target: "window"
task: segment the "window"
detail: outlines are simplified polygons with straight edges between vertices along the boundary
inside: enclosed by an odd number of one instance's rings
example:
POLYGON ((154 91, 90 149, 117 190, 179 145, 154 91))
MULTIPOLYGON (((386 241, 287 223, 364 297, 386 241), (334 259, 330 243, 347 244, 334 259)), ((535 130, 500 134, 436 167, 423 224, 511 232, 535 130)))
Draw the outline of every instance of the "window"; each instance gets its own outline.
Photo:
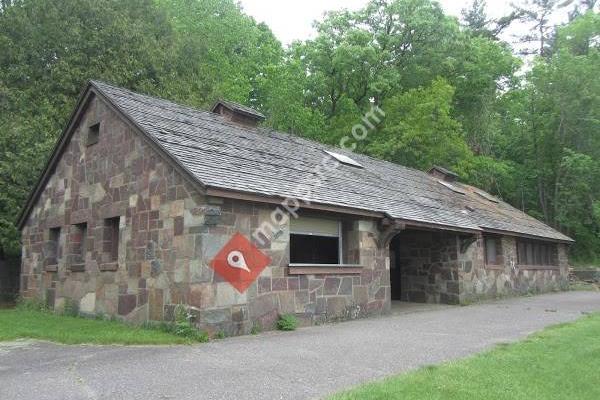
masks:
POLYGON ((59 245, 61 228, 59 227, 49 229, 48 240, 46 245, 45 258, 45 266, 53 266, 58 264, 59 254, 59 245))
POLYGON ((499 264, 497 255, 498 253, 497 239, 494 237, 484 237, 485 247, 485 260, 486 264, 499 264))
POLYGON ((290 263, 295 264, 342 264, 341 250, 342 246, 341 235, 341 221, 308 217, 301 217, 290 220, 290 263))
POLYGON ((73 230, 70 238, 71 246, 72 264, 84 264, 87 250, 87 223, 81 223, 79 224, 73 225, 73 230))
POLYGON ((98 143, 99 139, 100 129, 100 123, 97 123, 92 125, 88 128, 87 141, 86 143, 88 147, 89 146, 98 143))
POLYGON ((105 220, 103 231, 103 253, 106 254, 106 258, 107 262, 116 262, 118 259, 119 235, 119 225, 120 217, 114 217, 105 220))
POLYGON ((539 241, 527 240, 520 240, 517 244, 517 252, 518 264, 523 265, 554 266, 558 265, 556 244, 551 243, 547 243, 539 241))

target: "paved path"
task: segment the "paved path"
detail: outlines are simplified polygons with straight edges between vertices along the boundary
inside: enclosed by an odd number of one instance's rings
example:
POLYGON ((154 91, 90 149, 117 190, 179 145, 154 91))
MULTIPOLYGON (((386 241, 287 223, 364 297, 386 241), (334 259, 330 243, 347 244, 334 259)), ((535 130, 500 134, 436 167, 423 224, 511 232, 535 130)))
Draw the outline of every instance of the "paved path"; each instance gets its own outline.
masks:
POLYGON ((0 344, 0 399, 262 399, 304 399, 317 398, 350 386, 421 366, 465 356, 480 351, 500 342, 513 341, 551 324, 573 320, 587 312, 600 310, 600 294, 595 292, 569 292, 524 298, 519 298, 465 307, 435 308, 420 312, 395 314, 390 316, 308 328, 288 333, 275 332, 229 339, 193 346, 135 347, 105 346, 66 346, 37 342, 16 342, 0 344))

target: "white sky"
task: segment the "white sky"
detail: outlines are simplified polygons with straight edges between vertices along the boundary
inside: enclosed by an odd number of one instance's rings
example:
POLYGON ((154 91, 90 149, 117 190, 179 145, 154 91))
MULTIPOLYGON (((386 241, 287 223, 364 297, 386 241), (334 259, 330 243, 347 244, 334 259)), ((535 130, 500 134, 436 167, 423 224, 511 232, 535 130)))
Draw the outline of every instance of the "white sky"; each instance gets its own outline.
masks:
MULTIPOLYGON (((314 34, 313 21, 321 19, 324 11, 337 10, 344 8, 355 10, 364 6, 369 0, 239 0, 245 12, 254 17, 257 21, 266 23, 283 44, 288 44, 297 39, 302 40, 310 38, 314 34)), ((510 3, 516 0, 487 0, 487 13, 489 17, 498 17, 509 14, 511 10, 510 3)), ((471 0, 438 0, 448 14, 459 17, 462 9, 470 6, 471 0)), ((510 34, 503 39, 510 41, 510 34)), ((519 28, 513 27, 513 31, 519 28)))

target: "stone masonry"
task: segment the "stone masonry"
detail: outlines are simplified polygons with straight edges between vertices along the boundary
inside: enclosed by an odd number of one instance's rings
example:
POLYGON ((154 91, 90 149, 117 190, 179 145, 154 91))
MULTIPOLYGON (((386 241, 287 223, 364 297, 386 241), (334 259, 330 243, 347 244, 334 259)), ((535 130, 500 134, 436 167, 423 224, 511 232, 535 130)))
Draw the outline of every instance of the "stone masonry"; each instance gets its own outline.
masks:
POLYGON ((342 221, 342 255, 344 264, 355 264, 360 267, 300 270, 289 268, 289 221, 281 220, 271 241, 259 247, 272 261, 245 291, 240 293, 210 267, 210 263, 236 232, 253 241, 253 232, 265 222, 273 223, 274 204, 211 196, 183 170, 101 99, 92 96, 82 112, 68 142, 27 219, 22 231, 21 295, 42 300, 58 311, 68 307, 86 315, 115 315, 124 320, 133 322, 173 320, 177 304, 186 306, 198 327, 214 334, 236 335, 249 333, 253 328, 271 329, 280 314, 294 314, 305 324, 350 319, 383 313, 389 311, 393 290, 400 288, 400 299, 409 301, 458 304, 488 297, 563 289, 567 284, 567 247, 561 243, 556 246, 557 266, 521 266, 516 264, 516 239, 510 236, 497 236, 497 265, 485 265, 483 234, 462 234, 439 230, 405 229, 388 244, 389 234, 377 219, 356 215, 301 209, 300 214, 316 216, 326 214, 342 221))
POLYGON ((562 290, 568 287, 568 268, 567 247, 563 244, 556 244, 558 262, 556 266, 530 266, 517 264, 516 239, 510 236, 492 236, 496 241, 496 265, 485 264, 484 247, 484 236, 480 234, 474 235, 408 229, 397 234, 391 242, 392 268, 396 268, 398 272, 392 270, 391 292, 396 291, 399 284, 400 299, 405 301, 452 304, 467 303, 487 298, 562 290))
POLYGON ((395 258, 395 266, 399 271, 400 299, 404 301, 432 303, 459 304, 459 285, 457 244, 455 234, 446 232, 422 231, 409 229, 400 233, 393 239, 391 244, 395 258))
POLYGON ((484 241, 482 235, 478 235, 474 241, 467 238, 467 245, 459 255, 460 299, 463 304, 485 298, 533 293, 539 293, 558 290, 565 290, 568 286, 568 247, 563 244, 556 244, 558 261, 556 266, 534 266, 518 265, 517 260, 517 249, 516 238, 509 236, 497 236, 497 250, 499 256, 497 265, 486 265, 484 253, 484 241))
POLYGON ((346 258, 360 263, 363 268, 356 274, 334 274, 290 275, 288 267, 289 226, 283 223, 277 237, 261 250, 273 260, 246 292, 240 293, 211 269, 208 263, 236 231, 250 239, 254 230, 270 217, 275 205, 206 196, 199 187, 187 179, 137 132, 100 99, 91 98, 69 142, 28 219, 22 232, 23 248, 21 280, 21 295, 41 299, 59 311, 66 306, 77 308, 81 314, 116 315, 125 320, 135 322, 173 319, 175 305, 185 304, 194 316, 197 325, 213 334, 220 332, 230 335, 249 333, 254 326, 270 330, 279 314, 294 313, 306 324, 378 314, 390 309, 389 273, 386 267, 387 248, 378 248, 378 226, 376 221, 366 218, 346 218, 346 258), (88 127, 100 122, 98 143, 87 145, 88 127), (115 223, 119 239, 115 259, 108 235, 115 223))

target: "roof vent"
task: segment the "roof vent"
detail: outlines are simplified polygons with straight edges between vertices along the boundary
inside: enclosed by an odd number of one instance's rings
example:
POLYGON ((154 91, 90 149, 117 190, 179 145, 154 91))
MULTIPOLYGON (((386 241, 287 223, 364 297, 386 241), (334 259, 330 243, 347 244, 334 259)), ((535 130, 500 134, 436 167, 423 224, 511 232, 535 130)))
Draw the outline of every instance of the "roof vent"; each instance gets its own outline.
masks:
POLYGON ((440 180, 437 182, 456 193, 462 194, 462 195, 466 194, 466 192, 460 188, 448 182, 440 180))
POLYGON ((325 150, 323 151, 341 163, 344 164, 360 168, 364 168, 362 165, 353 159, 345 155, 331 151, 325 150))
POLYGON ((255 127, 266 118, 262 113, 261 113, 249 107, 233 102, 223 100, 219 100, 214 105, 211 110, 213 113, 220 114, 228 120, 241 125, 251 127, 255 127))
POLYGON ((499 203, 499 199, 487 193, 482 191, 476 190, 475 193, 481 197, 482 197, 485 199, 494 203, 499 203))
POLYGON ((436 178, 437 178, 446 182, 453 182, 457 180, 459 176, 455 173, 445 168, 438 166, 434 166, 427 172, 430 172, 428 173, 436 178))

